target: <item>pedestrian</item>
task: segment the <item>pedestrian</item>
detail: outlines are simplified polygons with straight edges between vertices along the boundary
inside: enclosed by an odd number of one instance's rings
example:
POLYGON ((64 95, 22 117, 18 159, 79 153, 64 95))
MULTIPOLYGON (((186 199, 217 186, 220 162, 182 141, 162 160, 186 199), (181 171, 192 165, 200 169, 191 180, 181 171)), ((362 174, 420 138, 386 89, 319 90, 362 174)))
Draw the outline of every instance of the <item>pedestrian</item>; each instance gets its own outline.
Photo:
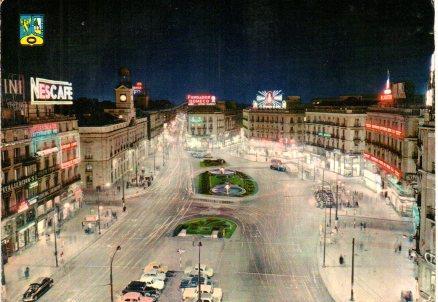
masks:
POLYGON ((364 223, 360 222, 360 229, 363 230, 363 224, 364 223))
POLYGON ((398 246, 398 252, 401 253, 402 247, 402 246, 400 243, 398 246))
POLYGON ((24 270, 24 275, 26 279, 28 279, 30 274, 30 270, 29 267, 26 267, 25 272, 24 270))
POLYGON ((344 258, 342 254, 341 254, 339 258, 339 264, 342 265, 344 264, 344 258))
POLYGON ((366 223, 364 221, 363 225, 364 231, 366 228, 366 223))

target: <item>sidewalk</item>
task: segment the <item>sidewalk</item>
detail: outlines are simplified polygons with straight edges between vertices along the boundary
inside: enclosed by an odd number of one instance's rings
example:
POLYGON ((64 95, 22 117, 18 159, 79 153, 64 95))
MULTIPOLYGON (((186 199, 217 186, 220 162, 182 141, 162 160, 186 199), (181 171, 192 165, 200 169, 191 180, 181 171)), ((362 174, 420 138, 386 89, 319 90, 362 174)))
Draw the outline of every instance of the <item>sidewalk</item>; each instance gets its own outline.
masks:
MULTIPOLYGON (((97 213, 93 206, 85 206, 78 210, 76 216, 67 221, 62 225, 60 234, 57 238, 58 258, 59 267, 56 268, 54 252, 54 236, 52 233, 49 238, 42 238, 32 246, 12 256, 8 259, 8 263, 4 266, 6 282, 6 296, 2 297, 2 301, 21 301, 22 294, 30 283, 39 277, 46 276, 51 276, 54 272, 62 267, 91 243, 99 238, 97 230, 94 233, 86 235, 82 227, 82 222, 87 215, 97 213), (30 275, 29 279, 24 279, 24 271, 27 266, 30 270, 30 275)), ((104 217, 107 209, 112 210, 117 212, 118 219, 120 219, 122 214, 120 207, 107 207, 105 206, 101 212, 102 217, 101 234, 105 233, 107 229, 104 217)))
POLYGON ((402 290, 410 290, 415 294, 415 269, 414 262, 408 259, 408 249, 413 245, 403 238, 403 231, 396 232, 384 230, 368 229, 363 230, 359 227, 354 228, 350 226, 345 229, 341 228, 334 243, 327 243, 326 248, 326 267, 322 269, 323 243, 318 248, 320 274, 328 290, 335 301, 349 301, 351 288, 352 237, 355 237, 354 301, 388 301, 400 301, 400 294, 402 290), (402 252, 394 252, 397 241, 402 244, 402 252), (339 265, 339 257, 342 253, 344 260, 344 266, 339 265))

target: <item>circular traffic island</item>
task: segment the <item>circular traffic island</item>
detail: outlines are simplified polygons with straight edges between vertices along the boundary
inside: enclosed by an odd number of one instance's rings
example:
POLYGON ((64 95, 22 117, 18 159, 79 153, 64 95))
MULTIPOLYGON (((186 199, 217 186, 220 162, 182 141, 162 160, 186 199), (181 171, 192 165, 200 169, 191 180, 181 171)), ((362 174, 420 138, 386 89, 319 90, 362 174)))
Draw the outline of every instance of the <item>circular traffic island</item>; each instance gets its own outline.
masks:
POLYGON ((221 166, 226 164, 226 161, 222 159, 218 158, 219 159, 205 159, 199 162, 200 166, 201 167, 206 167, 221 166))
POLYGON ((210 236, 214 238, 230 238, 233 234, 237 227, 237 224, 233 221, 229 219, 222 217, 208 216, 210 217, 203 217, 191 219, 184 222, 177 226, 173 232, 173 236, 199 235, 204 236, 210 236))
POLYGON ((255 194, 258 189, 257 183, 253 178, 242 172, 235 170, 220 168, 219 169, 215 169, 204 172, 198 175, 196 179, 196 185, 197 193, 201 194, 222 196, 231 197, 241 197, 255 194))

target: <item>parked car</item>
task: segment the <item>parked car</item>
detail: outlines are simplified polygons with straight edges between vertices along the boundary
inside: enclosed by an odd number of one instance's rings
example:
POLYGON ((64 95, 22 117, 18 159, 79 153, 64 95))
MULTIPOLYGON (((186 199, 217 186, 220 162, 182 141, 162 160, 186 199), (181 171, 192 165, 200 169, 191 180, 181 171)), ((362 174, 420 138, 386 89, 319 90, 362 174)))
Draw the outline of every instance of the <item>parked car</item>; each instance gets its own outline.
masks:
POLYGON ((208 159, 209 159, 213 158, 211 154, 209 153, 206 154, 202 157, 208 159))
MULTIPOLYGON (((203 274, 209 277, 212 277, 214 273, 212 268, 208 268, 206 265, 202 264, 200 266, 201 274, 203 274)), ((184 271, 185 274, 191 276, 197 276, 198 274, 198 266, 193 266, 195 267, 187 267, 184 271)))
POLYGON ((120 301, 123 302, 154 302, 154 299, 151 297, 146 297, 137 292, 127 292, 129 293, 124 294, 120 301))
POLYGON ((166 277, 166 273, 159 272, 157 269, 152 269, 148 271, 144 271, 143 277, 144 276, 148 276, 156 278, 162 281, 165 281, 167 276, 166 277))
POLYGON ((161 264, 157 262, 151 262, 144 268, 144 272, 147 272, 151 270, 152 269, 156 269, 160 272, 162 273, 166 273, 168 271, 168 267, 161 264))
MULTIPOLYGON (((191 288, 198 286, 198 276, 196 276, 191 278, 185 279, 183 279, 180 284, 180 289, 191 288)), ((201 279, 201 284, 206 285, 212 285, 212 282, 210 278, 208 277, 202 277, 201 275, 200 281, 201 279)))
MULTIPOLYGON (((201 285, 201 299, 202 302, 204 298, 207 301, 216 302, 220 302, 222 299, 222 289, 220 288, 215 288, 211 285, 201 285)), ((184 289, 183 294, 183 301, 192 301, 198 297, 198 289, 199 288, 195 287, 194 288, 190 288, 184 289)))
POLYGON ((148 287, 154 288, 160 290, 164 289, 164 281, 158 279, 151 276, 146 275, 142 275, 142 276, 139 281, 145 282, 148 287))
POLYGON ((53 286, 53 282, 54 282, 52 278, 44 277, 40 277, 42 278, 38 278, 35 282, 31 283, 26 291, 23 295, 23 297, 22 301, 26 302, 35 301, 36 301, 53 286))
POLYGON ((147 291, 148 286, 147 286, 145 282, 139 281, 131 281, 122 291, 123 294, 125 294, 129 292, 136 292, 142 294, 143 296, 147 296, 145 294, 147 291))
POLYGON ((270 167, 270 169, 277 170, 277 171, 286 172, 286 167, 284 165, 280 164, 271 164, 270 167))

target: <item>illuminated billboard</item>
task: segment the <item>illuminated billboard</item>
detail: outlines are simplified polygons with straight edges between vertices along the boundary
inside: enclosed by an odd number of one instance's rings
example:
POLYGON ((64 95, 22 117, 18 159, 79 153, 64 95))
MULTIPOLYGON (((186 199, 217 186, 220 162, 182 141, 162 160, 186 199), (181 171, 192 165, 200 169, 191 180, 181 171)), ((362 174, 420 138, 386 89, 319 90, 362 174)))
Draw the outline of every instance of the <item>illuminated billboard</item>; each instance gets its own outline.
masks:
POLYGON ((204 118, 199 116, 190 116, 189 120, 190 124, 200 124, 204 123, 204 118))
POLYGON ((27 46, 42 46, 44 43, 44 33, 45 29, 44 16, 43 14, 20 14, 19 23, 19 33, 20 45, 27 46))
POLYGON ((258 108, 279 109, 285 109, 286 107, 286 101, 283 100, 283 96, 281 92, 281 90, 275 90, 271 91, 259 91, 258 94, 253 102, 253 108, 258 108))
POLYGON ((72 84, 68 82, 62 81, 51 80, 39 78, 34 78, 30 77, 31 97, 31 104, 36 105, 51 105, 55 104, 62 105, 68 105, 72 104, 73 97, 73 93, 72 84))
POLYGON ((186 99, 188 103, 189 106, 202 105, 215 105, 216 103, 216 97, 213 95, 187 95, 186 99))
POLYGON ((133 92, 134 96, 138 95, 139 94, 144 93, 144 87, 142 82, 137 82, 133 85, 132 89, 133 87, 133 92))

